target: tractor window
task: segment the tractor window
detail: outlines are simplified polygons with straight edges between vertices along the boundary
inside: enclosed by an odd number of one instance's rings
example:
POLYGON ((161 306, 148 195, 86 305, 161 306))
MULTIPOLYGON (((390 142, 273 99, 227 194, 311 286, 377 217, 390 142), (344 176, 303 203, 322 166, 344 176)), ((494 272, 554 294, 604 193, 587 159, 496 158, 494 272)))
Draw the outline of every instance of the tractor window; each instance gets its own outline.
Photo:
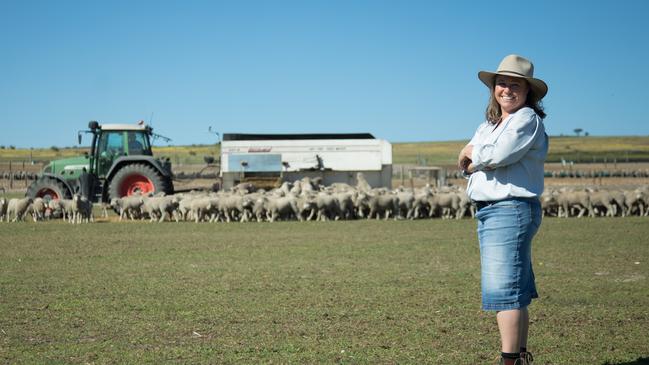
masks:
POLYGON ((98 176, 105 176, 112 165, 115 158, 124 154, 123 133, 116 131, 106 131, 101 134, 97 147, 97 172, 98 176))
POLYGON ((112 155, 117 155, 123 152, 123 137, 121 133, 117 132, 104 132, 101 137, 99 144, 99 151, 103 152, 104 151, 112 155))
POLYGON ((151 155, 151 151, 148 142, 148 140, 143 132, 127 132, 128 138, 128 155, 151 155))

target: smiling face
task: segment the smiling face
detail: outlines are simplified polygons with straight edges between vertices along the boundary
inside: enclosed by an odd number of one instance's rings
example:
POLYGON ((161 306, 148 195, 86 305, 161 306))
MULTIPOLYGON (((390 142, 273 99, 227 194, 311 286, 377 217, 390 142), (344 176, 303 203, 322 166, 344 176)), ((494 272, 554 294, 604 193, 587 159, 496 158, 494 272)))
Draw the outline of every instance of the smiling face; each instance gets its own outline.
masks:
POLYGON ((526 100, 529 90, 528 82, 522 78, 499 75, 495 78, 494 96, 501 109, 503 118, 517 111, 525 105, 526 100))

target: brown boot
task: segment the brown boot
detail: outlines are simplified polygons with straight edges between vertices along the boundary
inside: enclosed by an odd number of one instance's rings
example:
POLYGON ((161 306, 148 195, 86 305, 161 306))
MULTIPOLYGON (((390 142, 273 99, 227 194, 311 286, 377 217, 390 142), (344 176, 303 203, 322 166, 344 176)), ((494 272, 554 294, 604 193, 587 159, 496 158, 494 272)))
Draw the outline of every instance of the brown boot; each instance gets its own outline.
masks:
MULTIPOLYGON (((496 359, 496 361, 495 365, 504 365, 506 364, 505 359, 500 356, 496 359)), ((523 365, 525 364, 523 358, 517 358, 519 359, 515 359, 513 365, 523 365)))

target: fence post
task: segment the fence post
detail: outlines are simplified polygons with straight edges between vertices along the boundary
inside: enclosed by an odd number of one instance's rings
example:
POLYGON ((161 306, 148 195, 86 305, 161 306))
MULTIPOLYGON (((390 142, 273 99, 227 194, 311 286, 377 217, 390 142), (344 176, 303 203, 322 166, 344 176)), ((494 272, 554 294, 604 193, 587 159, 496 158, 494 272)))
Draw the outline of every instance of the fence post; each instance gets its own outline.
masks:
POLYGON ((442 167, 442 168, 439 172, 440 177, 438 181, 438 187, 446 186, 447 182, 447 172, 446 168, 442 167))

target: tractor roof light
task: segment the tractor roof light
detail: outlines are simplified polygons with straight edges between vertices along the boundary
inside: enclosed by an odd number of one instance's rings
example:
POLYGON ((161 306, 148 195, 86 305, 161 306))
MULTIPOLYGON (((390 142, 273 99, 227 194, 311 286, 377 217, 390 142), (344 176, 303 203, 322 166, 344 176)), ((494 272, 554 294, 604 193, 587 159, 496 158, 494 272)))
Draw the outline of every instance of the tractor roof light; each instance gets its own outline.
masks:
POLYGON ((89 129, 94 132, 98 127, 99 129, 99 123, 97 121, 93 120, 94 121, 90 121, 88 125, 89 129))

